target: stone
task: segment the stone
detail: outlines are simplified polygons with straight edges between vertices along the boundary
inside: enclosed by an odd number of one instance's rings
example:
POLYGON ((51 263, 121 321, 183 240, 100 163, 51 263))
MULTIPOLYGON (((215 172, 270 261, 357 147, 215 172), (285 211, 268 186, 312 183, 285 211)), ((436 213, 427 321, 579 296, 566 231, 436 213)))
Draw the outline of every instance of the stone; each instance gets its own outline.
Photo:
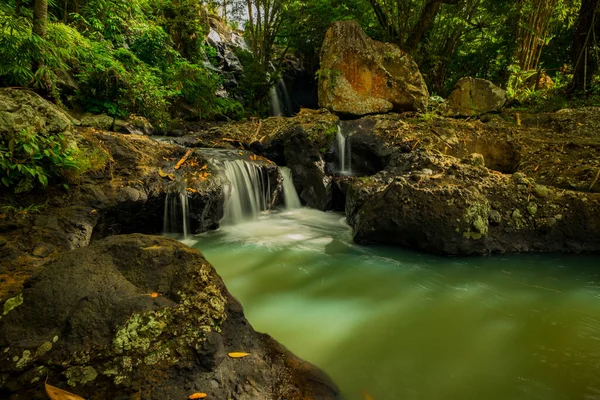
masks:
POLYGON ((411 56, 392 44, 379 42, 368 38, 358 23, 354 21, 339 21, 333 23, 326 34, 321 51, 321 61, 318 90, 319 105, 336 113, 359 116, 376 113, 385 113, 391 111, 404 111, 425 110, 429 96, 427 88, 417 65, 411 56))
POLYGON ((46 243, 37 243, 34 247, 33 252, 32 250, 32 255, 42 258, 46 257, 52 253, 56 250, 56 246, 46 243))
POLYGON ((244 317, 242 306, 226 289, 220 277, 199 251, 166 237, 133 234, 116 236, 94 242, 90 246, 64 253, 45 265, 19 296, 6 302, 0 324, 2 394, 8 398, 18 393, 39 391, 39 380, 48 379, 53 385, 86 398, 142 398, 146 399, 187 398, 196 386, 215 399, 237 398, 234 391, 250 379, 256 383, 252 398, 276 398, 274 391, 280 389, 303 398, 340 399, 339 389, 323 372, 296 357, 267 335, 256 332, 244 317), (248 350, 253 355, 241 361, 226 357, 227 352, 248 350), (216 379, 221 385, 210 384, 216 379))
POLYGON ((62 135, 68 144, 74 145, 74 140, 72 132, 72 118, 57 106, 51 103, 32 91, 23 89, 2 88, 0 91, 0 140, 8 140, 23 131, 35 132, 45 137, 62 135))
POLYGON ((539 198, 544 198, 548 196, 549 194, 549 190, 546 186, 540 185, 535 185, 533 191, 534 195, 539 198))
POLYGON ((487 80, 469 77, 464 77, 457 82, 447 101, 448 108, 446 114, 450 116, 466 117, 475 116, 491 112, 499 111, 503 107, 507 100, 506 91, 498 87, 491 82, 487 80))
POLYGON ((114 119, 108 115, 102 114, 86 114, 80 118, 80 123, 82 127, 90 127, 102 130, 108 131, 113 130, 113 123, 114 119))

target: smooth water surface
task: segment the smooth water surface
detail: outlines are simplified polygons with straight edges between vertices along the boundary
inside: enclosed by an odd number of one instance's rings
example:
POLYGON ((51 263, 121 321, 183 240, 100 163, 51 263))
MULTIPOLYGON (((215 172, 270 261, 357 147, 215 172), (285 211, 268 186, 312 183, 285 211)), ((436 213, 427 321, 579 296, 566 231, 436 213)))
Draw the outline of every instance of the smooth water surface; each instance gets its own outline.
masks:
POLYGON ((300 209, 272 214, 263 214, 259 219, 198 236, 196 245, 224 279, 228 288, 243 304, 247 317, 257 331, 267 332, 299 356, 319 366, 334 379, 348 399, 558 399, 600 399, 600 256, 532 255, 467 258, 438 257, 399 249, 362 247, 351 244, 351 233, 341 214, 300 209))

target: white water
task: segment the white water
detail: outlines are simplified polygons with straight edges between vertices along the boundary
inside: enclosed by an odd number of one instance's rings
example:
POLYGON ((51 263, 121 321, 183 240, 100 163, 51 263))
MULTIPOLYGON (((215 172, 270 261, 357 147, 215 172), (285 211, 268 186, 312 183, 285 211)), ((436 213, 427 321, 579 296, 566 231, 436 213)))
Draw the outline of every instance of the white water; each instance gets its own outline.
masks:
POLYGON ((301 208, 301 203, 298 194, 293 183, 291 172, 289 168, 285 167, 280 167, 280 172, 282 176, 283 180, 283 193, 285 202, 285 206, 288 210, 292 209, 301 208))
POLYGON ((269 179, 263 172, 261 167, 243 160, 234 160, 223 162, 225 174, 230 184, 225 193, 225 208, 222 223, 227 224, 236 224, 248 219, 255 218, 260 212, 268 209, 271 202, 271 191, 269 179))
POLYGON ((281 77, 278 82, 270 88, 271 111, 273 116, 292 116, 292 106, 290 97, 284 80, 281 77))
POLYGON ((183 234, 184 240, 190 235, 189 228, 189 210, 188 197, 184 187, 183 191, 169 192, 166 197, 165 202, 163 224, 163 234, 183 234))
POLYGON ((342 130, 340 125, 338 125, 336 137, 337 141, 338 151, 338 164, 339 170, 338 172, 344 175, 351 175, 352 171, 351 164, 351 149, 350 140, 343 135, 342 130))

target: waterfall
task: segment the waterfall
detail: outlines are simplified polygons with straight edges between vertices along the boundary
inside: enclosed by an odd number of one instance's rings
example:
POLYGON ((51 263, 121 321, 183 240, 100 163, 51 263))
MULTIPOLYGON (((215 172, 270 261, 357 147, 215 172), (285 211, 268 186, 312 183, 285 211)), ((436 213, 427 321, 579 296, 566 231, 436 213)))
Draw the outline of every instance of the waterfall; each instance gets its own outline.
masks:
POLYGON ((273 116, 292 116, 292 106, 291 99, 288 92, 284 79, 280 78, 276 84, 272 86, 270 90, 271 110, 273 116))
POLYGON ((183 188, 179 187, 175 187, 175 190, 168 192, 165 200, 163 226, 163 234, 183 234, 184 239, 190 235, 189 228, 189 209, 188 198, 184 183, 183 188))
POLYGON ((242 160, 224 161, 224 168, 225 174, 230 183, 229 189, 226 193, 225 208, 223 220, 224 223, 235 224, 249 218, 256 217, 260 211, 268 210, 271 200, 270 191, 270 183, 268 178, 260 166, 242 160))
POLYGON ((280 116, 282 115, 280 98, 279 97, 276 86, 275 85, 271 87, 270 92, 271 107, 272 115, 275 116, 280 116))
POLYGON ((283 179, 283 192, 285 204, 286 209, 296 209, 301 207, 300 199, 293 183, 290 169, 286 167, 280 167, 280 172, 283 179))
POLYGON ((341 126, 338 124, 336 137, 337 139, 339 172, 343 175, 351 175, 352 171, 351 166, 351 147, 349 137, 348 138, 343 135, 341 126))

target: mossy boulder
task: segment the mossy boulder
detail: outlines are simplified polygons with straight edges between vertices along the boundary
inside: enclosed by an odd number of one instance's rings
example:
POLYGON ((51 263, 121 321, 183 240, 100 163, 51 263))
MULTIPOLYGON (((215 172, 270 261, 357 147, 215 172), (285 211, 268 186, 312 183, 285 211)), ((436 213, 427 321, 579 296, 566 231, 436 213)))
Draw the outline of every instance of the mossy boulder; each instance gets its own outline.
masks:
POLYGON ((325 375, 307 363, 296 369, 297 360, 267 336, 256 333, 244 318, 241 306, 227 291, 221 279, 199 252, 169 238, 135 234, 111 237, 65 254, 43 268, 26 286, 22 293, 22 304, 9 310, 0 320, 0 397, 15 395, 19 398, 44 399, 43 380, 89 399, 128 399, 135 395, 145 399, 186 398, 193 392, 202 391, 214 398, 274 398, 274 391, 291 394, 290 398, 335 398, 338 390, 325 375), (229 359, 226 352, 243 351, 252 354, 244 359, 229 359))
POLYGON ((452 116, 459 116, 466 117, 479 115, 491 112, 499 111, 503 107, 507 100, 506 91, 498 87, 491 82, 487 80, 469 77, 462 77, 456 84, 447 101, 447 115, 452 116))
POLYGON ((427 88, 417 65, 411 56, 392 44, 379 42, 368 38, 358 23, 354 21, 339 21, 333 23, 326 34, 321 51, 321 64, 319 72, 319 84, 318 88, 319 106, 337 113, 357 116, 376 113, 383 113, 391 111, 421 110, 425 108, 429 96, 427 88))

